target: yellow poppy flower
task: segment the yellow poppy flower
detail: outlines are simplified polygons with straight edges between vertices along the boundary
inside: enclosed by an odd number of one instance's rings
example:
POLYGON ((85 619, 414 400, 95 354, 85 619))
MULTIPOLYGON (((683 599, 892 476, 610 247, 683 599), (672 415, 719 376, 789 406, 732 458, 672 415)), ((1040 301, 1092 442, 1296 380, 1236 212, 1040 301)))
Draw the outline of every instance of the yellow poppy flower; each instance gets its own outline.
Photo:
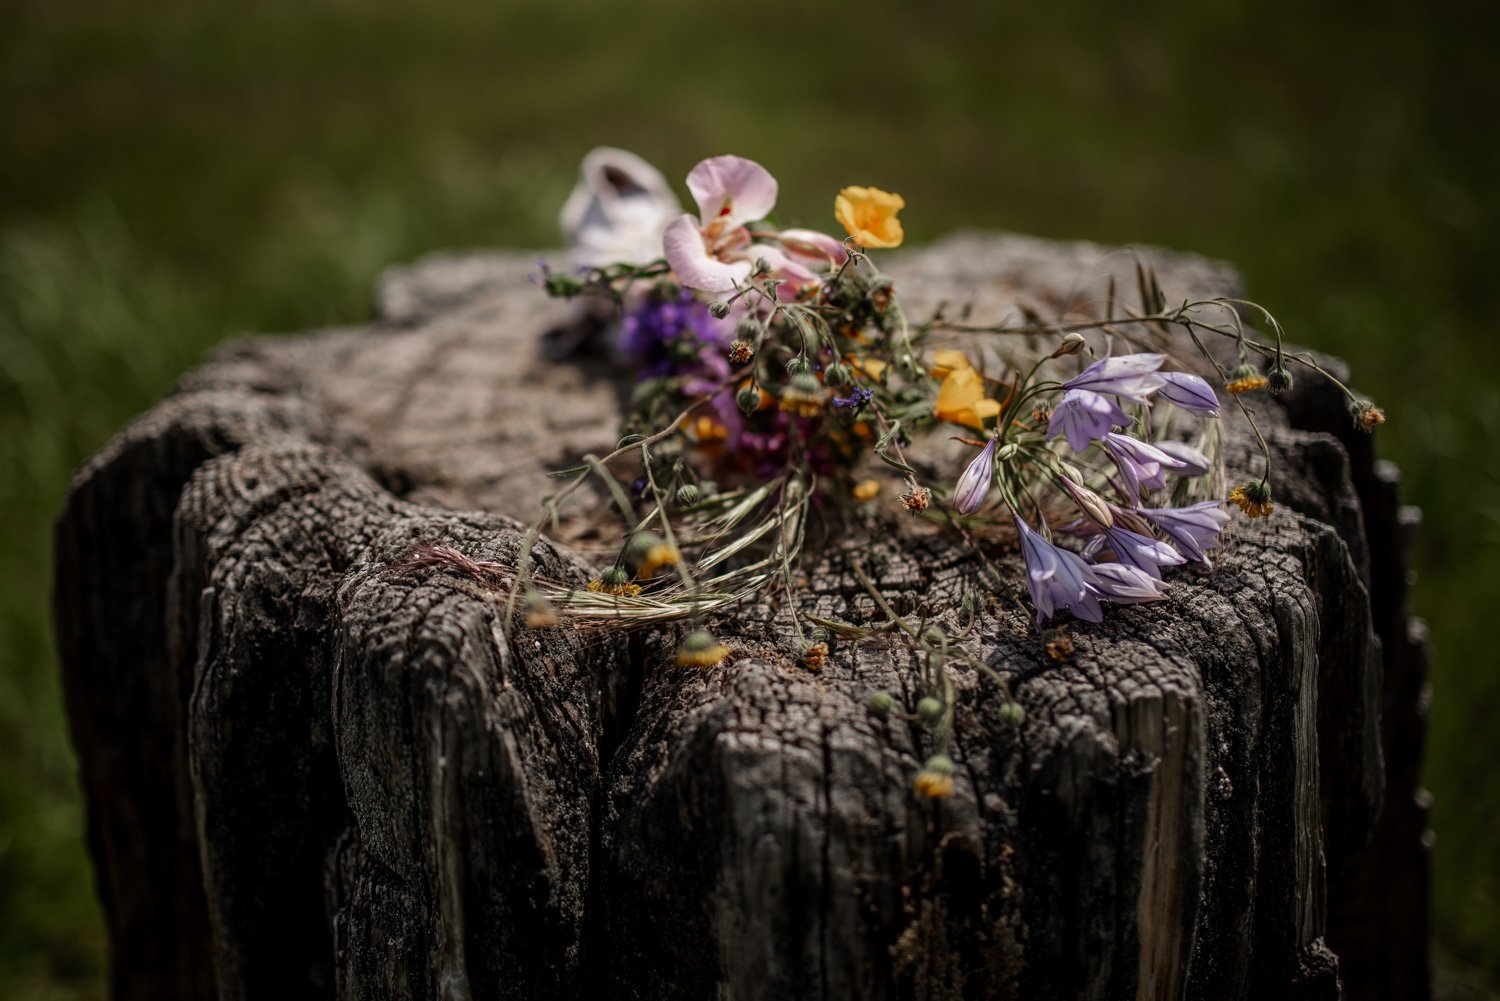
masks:
POLYGON ((850 186, 840 191, 835 201, 835 216, 859 246, 867 248, 894 248, 900 246, 904 238, 902 226, 896 215, 904 206, 904 200, 900 195, 873 188, 850 186))
POLYGON ((968 357, 963 351, 955 349, 945 349, 933 353, 931 373, 935 379, 943 379, 952 372, 961 369, 969 369, 973 367, 968 357))
POLYGON ((952 370, 944 379, 934 406, 934 414, 941 420, 983 430, 985 419, 997 416, 1002 408, 998 400, 984 397, 984 382, 977 372, 968 367, 952 370))

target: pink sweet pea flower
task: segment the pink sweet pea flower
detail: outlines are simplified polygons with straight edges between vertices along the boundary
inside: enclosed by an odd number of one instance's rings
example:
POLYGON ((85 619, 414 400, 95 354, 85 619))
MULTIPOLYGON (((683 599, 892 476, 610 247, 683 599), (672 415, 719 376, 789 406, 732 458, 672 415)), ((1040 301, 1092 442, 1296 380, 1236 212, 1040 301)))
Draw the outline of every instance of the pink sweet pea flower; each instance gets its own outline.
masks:
POLYGON ((828 236, 807 230, 790 230, 780 233, 750 233, 746 224, 765 218, 773 210, 778 192, 777 181, 760 165, 742 157, 727 155, 702 160, 689 174, 686 182, 699 208, 699 217, 684 213, 668 225, 663 236, 664 255, 683 285, 706 292, 730 292, 748 279, 756 261, 764 259, 776 276, 787 281, 777 293, 780 298, 792 297, 818 279, 813 268, 841 264, 847 256, 842 244, 828 236), (776 239, 778 246, 753 240, 776 239))

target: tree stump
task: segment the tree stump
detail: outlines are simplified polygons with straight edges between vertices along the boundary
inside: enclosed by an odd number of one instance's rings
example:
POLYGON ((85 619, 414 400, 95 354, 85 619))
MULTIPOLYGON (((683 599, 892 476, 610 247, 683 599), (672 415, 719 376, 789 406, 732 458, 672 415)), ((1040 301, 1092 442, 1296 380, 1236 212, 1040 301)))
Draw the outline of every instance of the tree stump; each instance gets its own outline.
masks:
MULTIPOLYGON (((1310 998, 1426 997, 1425 813, 1415 779, 1422 745, 1423 635, 1407 611, 1408 552, 1415 520, 1334 392, 1311 377, 1260 412, 1278 466, 1276 514, 1236 527, 1214 570, 1176 572, 1168 602, 1110 609, 1102 626, 1075 625, 1072 661, 1052 664, 1032 631, 1019 563, 1010 590, 993 591, 969 650, 1009 677, 1027 716, 1021 728, 1002 726, 995 686, 955 664, 957 791, 948 801, 915 798, 910 781, 924 754, 919 731, 865 711, 871 689, 911 694, 915 672, 906 652, 838 644, 820 675, 797 664, 764 601, 711 624, 736 655, 716 670, 681 670, 660 633, 521 629, 505 640, 500 595, 470 578, 406 560, 415 543, 439 543, 512 566, 553 470, 614 446, 620 376, 605 359, 549 360, 541 337, 566 311, 528 283, 532 254, 436 257, 385 277, 372 325, 231 344, 79 471, 57 530, 56 630, 111 945, 115 998, 1310 998)), ((1130 258, 1093 245, 971 235, 899 257, 890 270, 913 317, 942 301, 974 303, 977 317, 1077 312, 1130 258)), ((859 623, 877 614, 850 565, 858 560, 896 610, 953 621, 977 568, 942 536, 830 551, 809 566, 812 612, 859 623)), ((1147 250, 1168 298, 1239 293, 1232 269, 1196 258, 1147 250)), ((565 538, 542 539, 532 557, 548 576, 583 584, 592 569, 565 538)), ((1227 407, 1230 472, 1243 480, 1254 460, 1247 429, 1227 407)))

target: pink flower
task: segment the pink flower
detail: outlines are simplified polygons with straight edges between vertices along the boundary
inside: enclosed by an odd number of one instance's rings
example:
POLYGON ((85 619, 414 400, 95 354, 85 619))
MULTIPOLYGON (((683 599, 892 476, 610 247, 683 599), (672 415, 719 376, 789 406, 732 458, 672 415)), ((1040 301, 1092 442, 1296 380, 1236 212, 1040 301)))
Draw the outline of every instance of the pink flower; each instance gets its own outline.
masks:
POLYGON ((778 291, 778 298, 794 297, 818 278, 815 270, 842 263, 846 256, 842 243, 810 229, 751 234, 746 225, 766 217, 773 210, 778 192, 777 182, 761 165, 744 158, 728 155, 703 160, 688 174, 687 185, 699 208, 699 217, 683 214, 667 225, 662 241, 667 261, 685 287, 719 293, 732 291, 748 279, 758 259, 764 261, 775 276, 787 281, 778 291))

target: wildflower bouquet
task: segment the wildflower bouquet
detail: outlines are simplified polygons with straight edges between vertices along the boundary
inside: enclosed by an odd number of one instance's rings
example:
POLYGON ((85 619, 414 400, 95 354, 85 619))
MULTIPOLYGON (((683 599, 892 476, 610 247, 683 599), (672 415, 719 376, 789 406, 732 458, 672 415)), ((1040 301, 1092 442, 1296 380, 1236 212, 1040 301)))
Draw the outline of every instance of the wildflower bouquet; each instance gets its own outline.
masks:
MULTIPOLYGON (((834 634, 860 639, 870 632, 798 611, 799 563, 810 548, 888 534, 894 517, 910 517, 922 531, 949 531, 971 549, 983 579, 1002 580, 992 555, 1019 547, 1037 627, 1062 615, 1100 623, 1107 605, 1155 602, 1168 596, 1172 569, 1190 561, 1209 566, 1235 506, 1250 519, 1271 514, 1270 456, 1246 397, 1261 391, 1285 392, 1296 364, 1334 381, 1348 398, 1355 424, 1368 431, 1385 419, 1380 410, 1355 396, 1309 355, 1287 352, 1277 319, 1255 303, 1227 297, 1168 303, 1150 269, 1138 262, 1131 305, 1111 283, 1101 319, 1056 323, 1028 313, 1017 325, 982 325, 936 313, 918 322, 909 317, 872 253, 902 244, 902 197, 870 187, 846 187, 834 198, 834 215, 846 236, 777 225, 777 181, 759 164, 733 155, 705 159, 686 178, 697 212, 684 212, 661 174, 632 154, 602 148, 591 153, 562 216, 572 247, 571 270, 544 269, 540 279, 550 295, 607 304, 614 349, 637 378, 615 451, 552 474, 562 481, 533 532, 552 522, 586 482, 614 509, 615 559, 583 590, 549 585, 518 572, 530 619, 628 624, 691 620, 676 657, 682 665, 712 666, 732 653, 702 627, 708 613, 780 588, 802 663, 819 668, 834 634), (1220 417, 1226 399, 1246 417, 1262 449, 1261 476, 1230 488, 1225 478, 1220 417), (1253 337, 1250 318, 1264 322, 1272 337, 1253 337)), ((944 733, 952 708, 941 661, 964 656, 941 630, 891 614, 894 631, 928 659, 917 717, 944 733)), ((942 739, 917 784, 926 796, 951 788, 942 739)), ((1066 658, 1066 635, 1049 631, 1043 638, 1055 659, 1066 658)), ((877 692, 871 709, 893 712, 891 698, 877 692)))

